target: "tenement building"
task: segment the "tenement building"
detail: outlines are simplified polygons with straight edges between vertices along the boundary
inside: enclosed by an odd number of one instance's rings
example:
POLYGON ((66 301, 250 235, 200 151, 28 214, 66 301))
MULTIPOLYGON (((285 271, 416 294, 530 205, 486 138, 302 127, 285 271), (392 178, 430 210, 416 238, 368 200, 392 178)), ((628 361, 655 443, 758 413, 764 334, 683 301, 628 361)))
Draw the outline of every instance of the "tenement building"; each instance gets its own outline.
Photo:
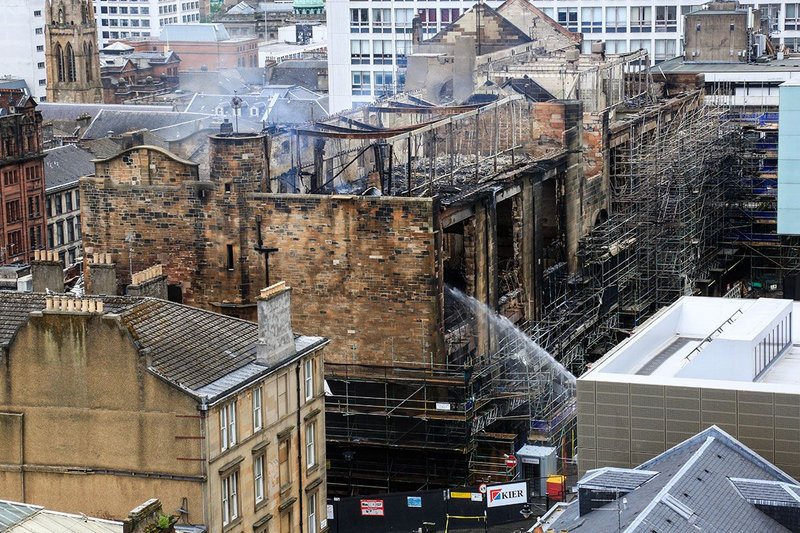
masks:
POLYGON ((61 263, 66 266, 74 264, 82 254, 80 211, 79 177, 94 173, 93 155, 75 145, 66 145, 45 151, 45 169, 47 228, 47 248, 56 253, 61 263))
MULTIPOLYGON (((0 292, 0 377, 5 385, 0 393, 0 499, 34 503, 59 511, 79 510, 89 515, 123 518, 145 495, 161 499, 166 514, 178 516, 181 523, 206 526, 202 531, 317 532, 326 529, 326 500, 322 356, 325 338, 294 335, 290 320, 290 289, 281 283, 258 292, 259 323, 245 321, 151 297, 75 297, 0 292)), ((131 294, 163 294, 166 288, 157 264, 135 275, 131 294)), ((94 289, 101 293, 114 264, 99 260, 93 263, 94 289)), ((34 278, 49 268, 62 269, 49 253, 34 263, 34 278)))
POLYGON ((42 121, 41 113, 37 112, 34 99, 17 90, 0 90, 0 265, 15 262, 26 262, 33 258, 33 250, 45 248, 44 235, 45 221, 44 212, 45 200, 41 125, 42 121))

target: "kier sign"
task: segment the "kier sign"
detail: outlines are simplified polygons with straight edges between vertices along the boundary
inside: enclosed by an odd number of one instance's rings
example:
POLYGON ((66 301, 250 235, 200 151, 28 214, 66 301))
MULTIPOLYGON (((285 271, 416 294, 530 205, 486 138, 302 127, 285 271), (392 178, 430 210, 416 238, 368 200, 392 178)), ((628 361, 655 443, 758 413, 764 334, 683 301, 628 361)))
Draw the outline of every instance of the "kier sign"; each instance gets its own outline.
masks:
POLYGON ((524 482, 519 482, 488 487, 487 507, 491 508, 496 507, 500 507, 517 504, 523 504, 527 503, 527 484, 524 482))
POLYGON ((361 516, 384 516, 384 504, 383 500, 371 499, 360 499, 361 516))

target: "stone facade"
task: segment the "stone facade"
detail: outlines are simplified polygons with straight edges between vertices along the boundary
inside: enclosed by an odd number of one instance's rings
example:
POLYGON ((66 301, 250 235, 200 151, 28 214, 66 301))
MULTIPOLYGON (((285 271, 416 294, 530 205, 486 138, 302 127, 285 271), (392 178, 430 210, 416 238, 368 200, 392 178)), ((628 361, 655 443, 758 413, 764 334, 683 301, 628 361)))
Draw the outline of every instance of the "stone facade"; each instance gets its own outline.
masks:
POLYGON ((71 314, 44 314, 30 319, 19 331, 13 343, 3 351, 3 379, 16 385, 4 388, 0 394, 0 463, 11 466, 0 469, 0 495, 1 499, 31 502, 65 512, 79 510, 89 515, 122 517, 146 495, 158 495, 168 510, 177 509, 185 496, 190 503, 188 519, 202 523, 202 511, 204 467, 200 461, 177 461, 177 457, 200 457, 204 420, 198 416, 196 401, 140 367, 143 361, 126 333, 113 321, 99 315, 71 314), (88 475, 68 475, 66 471, 95 473, 88 475), (143 475, 119 476, 126 472, 143 475))
POLYGON ((749 47, 750 37, 746 29, 749 25, 751 16, 747 10, 739 8, 738 2, 711 2, 707 4, 708 9, 701 9, 685 15, 685 34, 684 59, 688 62, 746 62, 750 54, 749 47))
POLYGON ((498 13, 528 35, 534 43, 538 45, 541 49, 549 51, 574 48, 580 45, 582 40, 582 34, 570 32, 527 0, 507 0, 496 9, 498 13))
POLYGON ((103 103, 102 87, 97 46, 97 28, 92 0, 48 0, 46 8, 47 24, 45 28, 46 43, 47 97, 48 102, 83 103, 103 103))
POLYGON ((33 257, 34 250, 45 248, 44 234, 45 230, 45 192, 42 144, 42 114, 36 110, 36 101, 16 90, 0 90, 0 108, 9 112, 0 117, 0 265, 15 262, 29 262, 33 257))
MULTIPOLYGON (((189 313, 186 307, 161 301, 121 298, 51 299, 41 294, 0 294, 0 330, 17 334, 0 336, 0 378, 7 386, 0 388, 0 499, 34 503, 56 510, 121 519, 145 496, 159 497, 167 515, 182 509, 181 523, 204 524, 208 531, 289 532, 325 530, 326 520, 324 396, 322 348, 326 341, 318 337, 299 337, 297 344, 243 381, 238 370, 198 390, 176 382, 164 370, 153 372, 152 361, 166 356, 151 344, 142 326, 166 336, 170 347, 187 341, 178 337, 174 321, 160 319, 145 324, 142 319, 155 305, 164 313, 189 313)), ((226 321, 214 335, 224 335, 237 326, 254 352, 261 342, 256 324, 237 325, 229 318, 192 309, 191 320, 198 336, 183 347, 193 351, 211 321, 226 321)), ((266 317, 288 324, 288 310, 266 317)), ((219 364, 227 364, 230 353, 217 353, 219 364)), ((252 373, 253 362, 243 368, 252 373)), ((212 349, 209 341, 200 350, 212 349)))
POLYGON ((437 295, 441 292, 435 233, 434 202, 427 198, 327 196, 262 193, 264 167, 263 136, 232 137, 213 136, 211 140, 211 182, 198 181, 195 166, 152 147, 140 147, 98 163, 96 176, 81 179, 84 246, 111 254, 117 266, 121 290, 130 280, 129 265, 136 271, 161 263, 170 285, 181 287, 183 302, 254 320, 257 291, 267 284, 264 257, 254 249, 259 245, 259 226, 263 246, 279 249, 269 257, 270 281, 284 280, 294 288, 293 320, 297 329, 319 331, 334 341, 328 353, 331 361, 352 361, 354 354, 365 363, 392 365, 393 358, 429 361, 432 353, 441 358, 439 325, 442 317, 437 295), (149 161, 147 173, 142 172, 139 161, 149 161))
MULTIPOLYGON (((591 227, 595 216, 582 209, 581 200, 590 197, 603 205, 603 189, 588 185, 583 169, 591 169, 595 183, 606 179, 594 158, 601 147, 584 150, 583 142, 593 138, 595 123, 583 125, 582 103, 577 101, 535 103, 516 98, 514 104, 469 113, 464 126, 451 128, 448 143, 474 157, 475 150, 487 159, 487 172, 498 140, 491 132, 514 130, 518 166, 492 183, 468 176, 465 190, 454 202, 423 196, 310 194, 320 183, 369 183, 378 189, 387 185, 378 173, 375 151, 366 151, 344 169, 336 154, 346 145, 338 139, 289 134, 213 134, 209 141, 209 180, 198 179, 189 163, 146 146, 127 153, 98 163, 97 175, 81 179, 85 246, 111 254, 125 285, 132 267, 135 272, 161 263, 170 287, 180 289, 183 302, 253 320, 260 289, 281 279, 293 288, 292 324, 299 331, 318 331, 332 340, 326 351, 327 378, 334 395, 327 409, 332 469, 341 488, 343 476, 371 476, 363 466, 346 465, 343 453, 354 448, 364 465, 389 461, 403 476, 400 486, 432 463, 453 465, 422 476, 433 484, 447 484, 468 471, 468 456, 461 438, 467 415, 454 411, 434 422, 422 419, 421 411, 399 418, 393 429, 405 434, 403 450, 389 451, 378 440, 365 447, 353 441, 352 427, 373 428, 366 415, 342 415, 343 390, 351 383, 350 395, 369 394, 379 391, 434 407, 432 398, 462 406, 467 384, 463 372, 429 385, 442 369, 456 369, 453 335, 446 321, 447 283, 517 321, 539 317, 545 303, 544 271, 567 262, 567 249, 576 250, 585 226, 591 227), (420 430, 455 436, 430 451, 429 463, 421 463, 411 450, 426 438, 420 430), (158 158, 157 172, 144 181, 137 161, 158 158), (280 192, 291 180, 304 190, 292 194, 280 192), (298 159, 306 162, 302 176, 294 175, 298 159), (168 182, 165 171, 180 177, 168 182), (310 161, 317 175, 309 178, 310 161), (475 139, 476 122, 483 135, 475 139)), ((365 109, 360 121, 401 128, 413 120, 413 115, 388 116, 365 109)), ((480 353, 492 353, 495 341, 477 327, 476 343, 480 353)), ((406 139, 395 143, 394 161, 407 161, 406 139)))

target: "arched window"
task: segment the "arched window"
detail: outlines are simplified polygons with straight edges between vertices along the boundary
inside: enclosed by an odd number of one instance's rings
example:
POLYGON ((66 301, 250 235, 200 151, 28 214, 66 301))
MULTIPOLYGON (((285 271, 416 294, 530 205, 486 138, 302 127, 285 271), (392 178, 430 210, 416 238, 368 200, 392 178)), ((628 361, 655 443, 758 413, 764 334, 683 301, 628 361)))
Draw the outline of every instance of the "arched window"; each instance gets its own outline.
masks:
POLYGON ((66 78, 67 82, 75 82, 76 78, 75 57, 71 44, 68 43, 66 47, 66 78))
POLYGON ((65 78, 65 70, 64 53, 62 48, 60 44, 57 44, 55 53, 56 57, 57 69, 57 76, 58 82, 64 82, 65 78))
POLYGON ((93 47, 91 43, 84 43, 85 70, 86 77, 86 81, 93 82, 93 47))

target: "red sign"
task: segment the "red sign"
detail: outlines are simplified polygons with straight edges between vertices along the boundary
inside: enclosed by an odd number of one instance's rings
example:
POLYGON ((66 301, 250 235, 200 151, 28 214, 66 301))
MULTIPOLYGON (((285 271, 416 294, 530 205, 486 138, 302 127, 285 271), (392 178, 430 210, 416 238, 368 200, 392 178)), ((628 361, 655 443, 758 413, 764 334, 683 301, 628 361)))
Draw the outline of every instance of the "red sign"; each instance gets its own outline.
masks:
POLYGON ((505 459, 505 464, 508 469, 511 469, 516 468, 517 464, 517 460, 515 456, 513 455, 508 455, 505 459))
POLYGON ((365 500, 360 500, 361 516, 384 516, 384 504, 383 500, 373 500, 375 499, 365 500))

